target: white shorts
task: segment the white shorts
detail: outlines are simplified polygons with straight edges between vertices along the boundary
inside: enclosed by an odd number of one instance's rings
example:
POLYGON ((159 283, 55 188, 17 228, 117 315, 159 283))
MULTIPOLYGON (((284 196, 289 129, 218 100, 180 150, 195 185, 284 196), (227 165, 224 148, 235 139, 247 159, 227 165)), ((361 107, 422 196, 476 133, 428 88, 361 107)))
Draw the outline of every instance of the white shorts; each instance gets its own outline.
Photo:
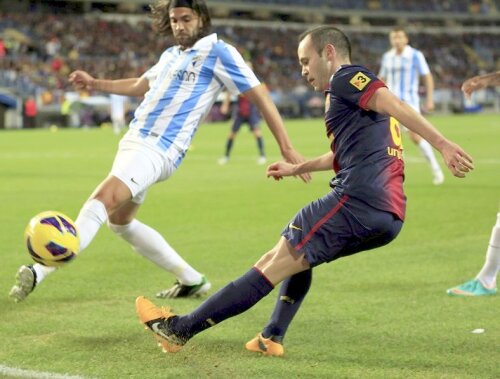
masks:
POLYGON ((175 167, 172 161, 148 144, 141 137, 136 137, 131 133, 127 133, 122 139, 119 144, 119 148, 114 160, 110 175, 114 176, 121 180, 130 190, 132 194, 132 201, 138 204, 143 204, 148 189, 152 184, 168 179, 175 171, 175 167))

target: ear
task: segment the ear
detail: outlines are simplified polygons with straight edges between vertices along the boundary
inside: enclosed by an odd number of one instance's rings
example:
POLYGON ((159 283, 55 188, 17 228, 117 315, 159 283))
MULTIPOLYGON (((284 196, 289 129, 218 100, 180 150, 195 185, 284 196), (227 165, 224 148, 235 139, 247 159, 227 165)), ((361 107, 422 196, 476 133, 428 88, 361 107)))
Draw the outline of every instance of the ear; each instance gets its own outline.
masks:
POLYGON ((327 44, 324 49, 325 55, 325 57, 331 60, 336 57, 336 50, 333 44, 327 44))

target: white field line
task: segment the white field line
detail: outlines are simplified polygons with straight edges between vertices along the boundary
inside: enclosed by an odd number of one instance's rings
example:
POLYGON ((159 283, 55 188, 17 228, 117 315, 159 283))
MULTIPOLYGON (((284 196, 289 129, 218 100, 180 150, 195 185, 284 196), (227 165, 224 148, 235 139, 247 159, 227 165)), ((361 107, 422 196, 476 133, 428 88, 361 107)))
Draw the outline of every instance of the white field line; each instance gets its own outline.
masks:
MULTIPOLYGON (((426 159, 422 157, 410 156, 404 156, 404 161, 408 163, 427 163, 426 159)), ((495 165, 500 164, 500 159, 497 159, 493 158, 491 159, 480 159, 474 160, 474 164, 488 164, 495 165)), ((438 153, 435 154, 438 155, 438 153)))
POLYGON ((18 378, 41 379, 89 379, 81 376, 77 376, 65 374, 60 374, 54 373, 29 370, 13 367, 2 365, 0 363, 0 375, 9 377, 18 378))
MULTIPOLYGON (((0 153, 0 160, 5 159, 15 160, 30 159, 59 158, 61 159, 74 158, 79 158, 83 157, 88 158, 96 158, 100 159, 107 156, 112 157, 112 155, 106 154, 99 154, 98 156, 94 155, 90 157, 85 154, 63 153, 53 152, 41 153, 20 152, 16 153, 0 153)), ((496 165, 500 164, 500 158, 488 158, 482 159, 473 160, 475 164, 481 164, 496 165)), ((404 161, 408 163, 427 163, 424 157, 410 156, 404 156, 404 161)), ((186 159, 193 160, 209 160, 214 158, 211 155, 210 157, 202 155, 188 154, 186 159)), ((253 159, 255 157, 245 156, 236 156, 231 158, 231 160, 240 161, 253 159)), ((268 162, 271 163, 277 160, 281 159, 281 157, 276 156, 268 157, 268 162)))

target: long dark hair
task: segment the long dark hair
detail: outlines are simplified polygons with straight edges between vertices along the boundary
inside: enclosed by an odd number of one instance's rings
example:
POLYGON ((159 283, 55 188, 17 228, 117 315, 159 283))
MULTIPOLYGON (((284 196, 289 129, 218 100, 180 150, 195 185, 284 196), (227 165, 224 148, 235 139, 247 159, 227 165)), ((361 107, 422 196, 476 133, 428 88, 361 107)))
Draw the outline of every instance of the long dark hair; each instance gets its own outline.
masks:
MULTIPOLYGON (((160 0, 150 6, 153 29, 159 34, 168 36, 172 36, 172 30, 170 24, 170 18, 169 16, 170 6, 173 0, 160 0)), ((204 0, 191 0, 192 8, 202 20, 203 26, 200 30, 200 38, 210 34, 212 25, 211 24, 211 18, 206 4, 204 0)))

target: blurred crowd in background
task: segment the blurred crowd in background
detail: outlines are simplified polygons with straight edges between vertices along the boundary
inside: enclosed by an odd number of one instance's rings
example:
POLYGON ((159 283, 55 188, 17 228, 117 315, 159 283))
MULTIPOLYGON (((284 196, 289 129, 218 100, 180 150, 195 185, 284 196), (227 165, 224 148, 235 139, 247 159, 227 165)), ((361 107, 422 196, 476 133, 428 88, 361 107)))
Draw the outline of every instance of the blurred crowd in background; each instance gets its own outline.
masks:
MULTIPOLYGON (((0 13, 0 86, 9 88, 24 99, 35 97, 40 107, 59 105, 64 101, 65 93, 71 90, 67 78, 71 70, 84 69, 96 77, 112 79, 139 76, 156 62, 159 56, 172 42, 154 33, 147 17, 130 21, 104 18, 97 14, 73 14, 57 9, 40 11, 36 9, 28 13, 0 13)), ((321 112, 322 105, 301 77, 296 55, 297 37, 304 28, 289 28, 286 23, 278 23, 271 28, 267 26, 239 26, 218 22, 214 28, 219 37, 237 46, 245 57, 252 62, 255 72, 268 87, 284 115, 291 117, 317 116, 315 109, 321 112)), ((448 94, 459 94, 459 88, 464 78, 483 72, 500 69, 499 34, 485 32, 455 33, 436 33, 414 32, 414 27, 409 33, 411 45, 421 50, 427 59, 434 77, 439 101, 439 91, 444 91, 448 94)), ((412 11, 490 12, 492 1, 408 0, 404 1, 386 0, 335 0, 335 6, 341 8, 385 9, 412 11)), ((381 55, 390 48, 387 31, 354 31, 350 28, 347 32, 353 46, 353 62, 361 64, 378 73, 381 55)), ((326 3, 318 0, 286 0, 287 5, 294 3, 300 6, 308 6, 326 3)), ((269 3, 253 0, 257 3, 269 3)))

